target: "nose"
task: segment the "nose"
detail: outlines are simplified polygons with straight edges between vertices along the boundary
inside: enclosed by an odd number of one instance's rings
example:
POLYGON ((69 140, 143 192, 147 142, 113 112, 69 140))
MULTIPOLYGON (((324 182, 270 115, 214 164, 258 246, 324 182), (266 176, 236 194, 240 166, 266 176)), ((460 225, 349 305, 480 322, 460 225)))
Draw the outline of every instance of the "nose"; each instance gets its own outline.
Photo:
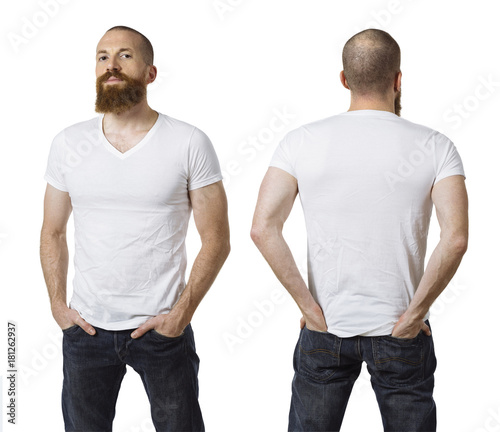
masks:
POLYGON ((107 71, 110 72, 117 71, 121 70, 121 68, 116 60, 112 57, 110 57, 108 61, 107 67, 107 71))

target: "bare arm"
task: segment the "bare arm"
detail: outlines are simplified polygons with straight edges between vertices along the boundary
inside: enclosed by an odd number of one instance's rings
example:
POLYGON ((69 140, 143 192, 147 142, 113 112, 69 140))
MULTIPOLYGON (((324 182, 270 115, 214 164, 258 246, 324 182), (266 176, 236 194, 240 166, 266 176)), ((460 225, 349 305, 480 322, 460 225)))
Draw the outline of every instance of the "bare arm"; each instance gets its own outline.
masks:
POLYGON ((265 176, 260 189, 251 231, 251 237, 279 280, 292 296, 302 313, 308 328, 312 330, 326 331, 327 327, 321 308, 313 298, 297 267, 292 254, 282 234, 284 224, 289 215, 298 192, 297 180, 292 175, 276 167, 270 167, 265 176))
POLYGON ((72 210, 71 200, 68 193, 59 190, 47 184, 44 201, 44 216, 40 242, 40 259, 49 296, 52 314, 57 323, 62 329, 67 328, 75 324, 79 325, 91 335, 93 329, 91 325, 81 318, 77 311, 67 308, 66 289, 68 265, 68 251, 66 237, 66 225, 72 210))
POLYGON ((467 249, 468 237, 468 201, 464 178, 460 174, 441 179, 433 188, 431 192, 431 197, 436 208, 436 213, 441 230, 440 240, 433 252, 414 296, 407 310, 400 319, 393 330, 393 336, 407 338, 415 337, 422 327, 429 334, 428 328, 422 321, 432 304, 445 288, 455 273, 467 249))
POLYGON ((194 220, 202 242, 201 248, 193 264, 189 279, 183 292, 178 301, 168 314, 159 315, 149 320, 132 333, 132 337, 136 338, 141 336, 149 330, 154 328, 158 332, 167 336, 175 336, 180 335, 185 327, 189 324, 196 309, 214 281, 230 251, 230 241, 226 195, 221 181, 189 192, 193 211, 194 220))

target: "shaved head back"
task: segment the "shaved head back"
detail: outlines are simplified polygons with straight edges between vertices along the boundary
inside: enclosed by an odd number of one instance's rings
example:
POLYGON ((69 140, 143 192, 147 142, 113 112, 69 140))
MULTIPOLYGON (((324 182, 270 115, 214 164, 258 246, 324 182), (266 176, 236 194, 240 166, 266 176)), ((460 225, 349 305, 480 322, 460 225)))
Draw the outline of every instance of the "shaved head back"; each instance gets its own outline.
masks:
POLYGON ((400 49, 398 44, 387 32, 376 29, 368 29, 356 34, 347 41, 343 49, 342 56, 344 74, 350 89, 355 94, 362 96, 371 95, 384 95, 393 84, 395 78, 400 69, 400 49))

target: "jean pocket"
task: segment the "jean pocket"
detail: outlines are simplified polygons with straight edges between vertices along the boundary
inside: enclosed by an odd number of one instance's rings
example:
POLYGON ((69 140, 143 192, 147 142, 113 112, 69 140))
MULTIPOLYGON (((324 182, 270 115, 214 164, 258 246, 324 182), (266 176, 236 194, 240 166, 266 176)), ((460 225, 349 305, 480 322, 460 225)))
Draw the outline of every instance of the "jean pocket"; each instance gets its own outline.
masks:
POLYGON ((76 330, 80 328, 80 326, 76 324, 73 325, 65 329, 62 329, 63 334, 67 334, 75 332, 76 330))
POLYGON ((304 326, 305 329, 310 332, 322 334, 329 334, 329 332, 327 331, 312 330, 308 328, 306 327, 308 326, 304 326))
POLYGON ((340 362, 340 339, 336 336, 327 332, 314 331, 304 327, 301 332, 296 352, 296 366, 297 372, 317 382, 327 382, 336 372, 340 362))
POLYGON ((416 339, 418 336, 418 335, 413 338, 407 338, 397 337, 392 335, 388 335, 387 337, 398 340, 404 341, 408 341, 416 339))
POLYGON ((168 341, 176 341, 182 339, 182 338, 185 334, 185 331, 182 332, 181 335, 173 337, 171 337, 164 335, 160 333, 154 329, 151 329, 150 333, 152 337, 153 337, 159 340, 168 341))
POLYGON ((423 380, 424 372, 424 347, 420 332, 416 337, 411 339, 394 337, 390 335, 386 336, 373 337, 373 353, 375 365, 377 370, 383 378, 390 384, 394 386, 401 387, 417 384, 423 380))

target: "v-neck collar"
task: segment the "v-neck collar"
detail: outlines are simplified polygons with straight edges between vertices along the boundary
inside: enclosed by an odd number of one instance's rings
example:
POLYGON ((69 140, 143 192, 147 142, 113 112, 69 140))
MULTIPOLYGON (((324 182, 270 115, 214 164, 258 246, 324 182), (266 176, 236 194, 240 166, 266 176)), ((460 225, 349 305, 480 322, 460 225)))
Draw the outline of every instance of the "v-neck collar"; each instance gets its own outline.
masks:
POLYGON ((123 153, 117 149, 109 142, 104 133, 103 128, 103 122, 104 114, 101 113, 99 116, 98 125, 99 133, 100 137, 104 144, 105 148, 118 158, 123 160, 123 159, 127 158, 142 148, 151 138, 151 137, 158 128, 160 124, 160 118, 162 114, 158 112, 158 116, 156 121, 144 137, 135 145, 130 149, 123 153))

